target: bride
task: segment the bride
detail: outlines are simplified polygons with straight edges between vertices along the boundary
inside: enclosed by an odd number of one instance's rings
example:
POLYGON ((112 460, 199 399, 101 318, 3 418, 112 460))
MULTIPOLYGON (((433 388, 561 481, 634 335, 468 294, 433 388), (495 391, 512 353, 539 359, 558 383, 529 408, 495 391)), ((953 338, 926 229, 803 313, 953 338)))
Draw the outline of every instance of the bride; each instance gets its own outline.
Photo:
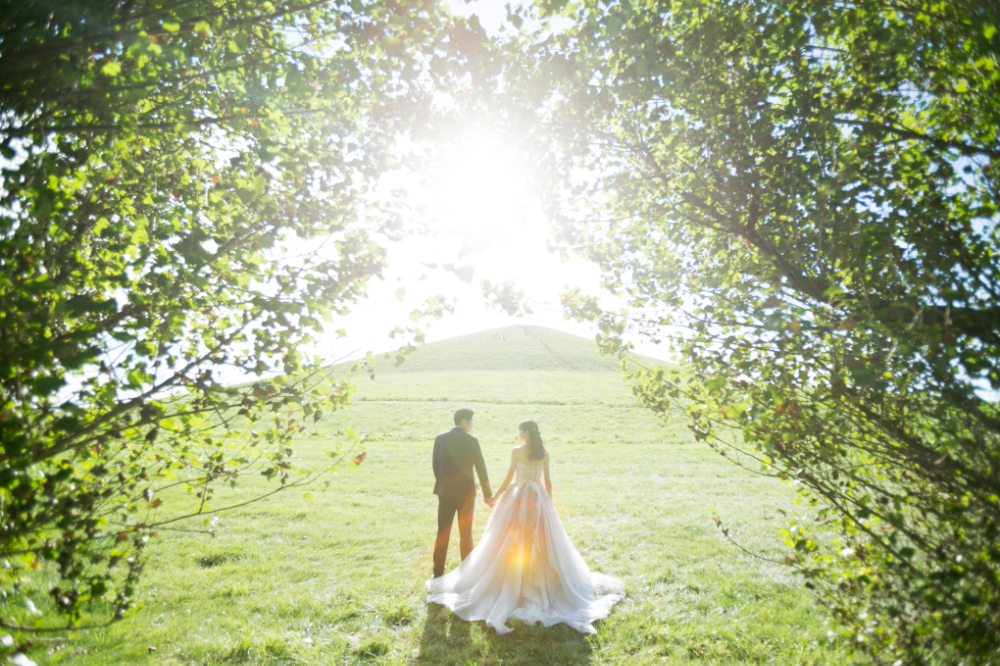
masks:
POLYGON ((491 503, 494 508, 478 545, 455 571, 428 581, 428 602, 442 604, 466 621, 483 620, 500 635, 513 631, 505 623, 509 617, 531 623, 537 621, 546 626, 563 623, 582 633, 596 633, 590 623, 607 616, 611 607, 624 596, 622 580, 598 573, 592 573, 567 536, 552 504, 548 454, 535 421, 523 421, 519 426, 522 445, 513 449, 508 474, 491 503))

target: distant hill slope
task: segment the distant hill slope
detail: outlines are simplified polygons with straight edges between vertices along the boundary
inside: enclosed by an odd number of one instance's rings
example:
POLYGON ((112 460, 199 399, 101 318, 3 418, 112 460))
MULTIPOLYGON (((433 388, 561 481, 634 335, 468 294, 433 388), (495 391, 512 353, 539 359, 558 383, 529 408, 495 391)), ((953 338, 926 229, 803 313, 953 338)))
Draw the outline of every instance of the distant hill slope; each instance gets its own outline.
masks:
MULTIPOLYGON (((376 355, 375 370, 384 373, 406 373, 463 370, 486 371, 544 371, 615 372, 618 368, 617 360, 610 357, 602 358, 594 340, 547 328, 535 326, 508 326, 421 345, 409 355, 401 366, 395 367, 395 353, 386 361, 381 353, 376 355)), ((344 363, 341 367, 348 368, 354 363, 344 363)))

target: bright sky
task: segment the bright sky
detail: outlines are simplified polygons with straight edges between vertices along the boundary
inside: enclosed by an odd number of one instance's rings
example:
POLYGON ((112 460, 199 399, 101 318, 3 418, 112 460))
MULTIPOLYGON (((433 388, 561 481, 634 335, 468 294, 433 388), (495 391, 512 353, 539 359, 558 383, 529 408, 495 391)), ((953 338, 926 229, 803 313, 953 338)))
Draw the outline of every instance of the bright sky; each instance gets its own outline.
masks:
POLYGON ((409 313, 437 294, 458 298, 454 314, 423 328, 429 342, 506 325, 523 324, 545 326, 592 338, 596 331, 591 327, 564 320, 558 294, 568 286, 579 286, 590 293, 598 293, 599 272, 592 266, 576 258, 565 263, 545 249, 552 225, 542 214, 536 201, 526 196, 524 179, 510 156, 487 137, 475 139, 443 163, 435 186, 426 190, 414 181, 392 185, 405 185, 415 199, 427 205, 435 219, 436 237, 417 237, 391 249, 389 267, 382 281, 371 282, 368 299, 354 307, 351 314, 339 319, 330 328, 348 330, 348 338, 327 337, 319 351, 332 360, 393 349, 399 345, 386 336, 394 327, 410 325, 409 313), (504 311, 487 306, 479 283, 483 278, 496 282, 516 279, 518 288, 524 291, 535 313, 524 318, 513 318, 504 311), (427 264, 471 265, 475 271, 470 284, 449 271, 428 268, 427 264), (457 260, 463 241, 486 249, 457 260))
MULTIPOLYGON (((428 206, 436 220, 437 237, 415 239, 393 249, 385 280, 371 282, 368 299, 354 307, 351 314, 336 321, 317 350, 332 362, 360 357, 368 351, 377 353, 397 348, 400 343, 387 337, 392 328, 410 325, 409 314, 430 296, 440 294, 458 298, 454 314, 423 328, 428 342, 507 325, 520 324, 544 326, 592 338, 597 328, 564 319, 558 295, 568 287, 579 286, 587 293, 599 294, 597 268, 575 258, 565 263, 545 249, 551 226, 537 203, 526 196, 525 175, 511 154, 489 136, 472 136, 442 164, 433 188, 424 188, 414 179, 391 183, 391 187, 405 187, 414 199, 428 206), (485 278, 497 283, 513 279, 531 302, 534 314, 516 320, 500 309, 487 308, 479 282, 485 278), (470 264, 475 270, 471 284, 449 272, 427 268, 424 264, 470 264), (488 244, 486 250, 455 261, 463 241, 476 245, 488 244), (349 337, 339 339, 332 331, 345 328, 349 337), (401 287, 406 290, 401 299, 396 297, 401 287)), ((485 30, 492 35, 498 35, 500 25, 505 21, 507 0, 450 0, 451 11, 466 16, 476 14, 485 30)), ((633 339, 640 352, 663 358, 664 349, 633 339)))

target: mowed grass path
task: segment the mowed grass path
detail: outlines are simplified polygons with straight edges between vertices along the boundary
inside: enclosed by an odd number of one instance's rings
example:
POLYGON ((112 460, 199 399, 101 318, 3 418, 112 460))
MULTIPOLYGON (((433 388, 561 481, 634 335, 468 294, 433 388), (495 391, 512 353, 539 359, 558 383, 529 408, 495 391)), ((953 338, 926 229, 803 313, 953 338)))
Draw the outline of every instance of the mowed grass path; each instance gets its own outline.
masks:
MULTIPOLYGON (((216 537, 163 533, 152 547, 141 599, 143 607, 135 617, 33 657, 41 663, 86 664, 649 664, 711 663, 822 664, 846 661, 828 641, 826 621, 809 594, 785 567, 750 557, 724 541, 710 520, 710 508, 724 517, 734 537, 749 549, 783 557, 778 530, 793 507, 791 491, 773 480, 740 470, 691 439, 680 413, 661 421, 637 404, 617 373, 601 368, 585 371, 535 370, 476 370, 474 362, 468 370, 377 372, 376 379, 358 378, 360 393, 353 409, 323 419, 316 431, 303 434, 296 448, 304 463, 321 463, 348 426, 369 436, 367 459, 359 470, 341 469, 330 487, 308 499, 296 490, 221 516, 216 537), (424 583, 430 574, 436 512, 430 457, 434 435, 450 427, 453 411, 464 404, 476 409, 475 426, 494 488, 502 481, 520 419, 537 420, 550 450, 554 501, 569 535, 592 569, 624 578, 628 595, 590 637, 561 626, 546 628, 515 623, 515 632, 500 638, 481 623, 465 624, 440 607, 424 604, 424 583)), ((476 538, 487 520, 488 508, 480 502, 476 510, 476 538)), ((252 482, 214 502, 250 497, 252 482)), ((459 563, 455 529, 447 568, 459 563)))

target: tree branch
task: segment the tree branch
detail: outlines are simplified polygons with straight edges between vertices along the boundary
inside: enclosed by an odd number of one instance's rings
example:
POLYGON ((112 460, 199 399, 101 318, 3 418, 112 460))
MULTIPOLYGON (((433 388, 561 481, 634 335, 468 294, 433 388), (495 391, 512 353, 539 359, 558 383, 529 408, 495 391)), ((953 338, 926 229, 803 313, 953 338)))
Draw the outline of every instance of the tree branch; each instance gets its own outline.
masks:
POLYGON ((985 155, 995 159, 1000 157, 1000 150, 977 146, 960 141, 937 138, 917 131, 882 123, 852 119, 838 119, 833 120, 834 124, 853 126, 859 126, 869 129, 879 130, 905 138, 929 143, 939 148, 956 150, 965 156, 985 155))

